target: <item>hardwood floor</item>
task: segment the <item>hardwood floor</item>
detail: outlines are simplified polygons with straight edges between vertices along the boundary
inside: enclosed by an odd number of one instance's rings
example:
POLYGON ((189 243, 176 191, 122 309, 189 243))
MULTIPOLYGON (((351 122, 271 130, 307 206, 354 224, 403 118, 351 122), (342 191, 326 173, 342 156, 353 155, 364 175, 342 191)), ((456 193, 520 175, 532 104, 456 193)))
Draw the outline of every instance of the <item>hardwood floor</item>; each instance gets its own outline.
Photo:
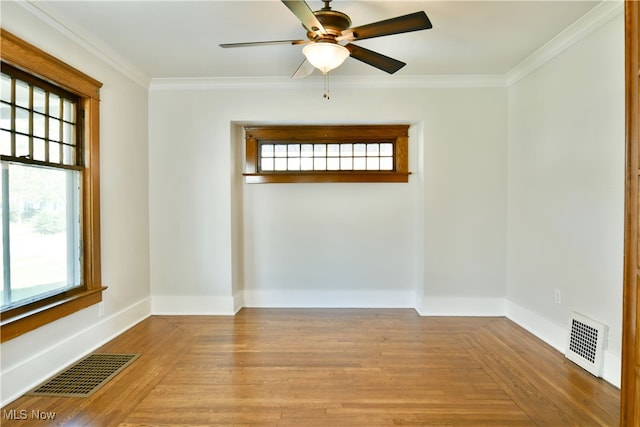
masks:
POLYGON ((399 309, 244 309, 234 317, 196 316, 155 316, 145 320, 96 352, 140 352, 142 356, 90 398, 51 398, 24 396, 3 409, 2 426, 208 426, 223 425, 246 426, 456 426, 617 426, 619 422, 619 390, 569 362, 562 355, 506 318, 460 318, 420 317, 415 311, 399 309), (37 421, 30 417, 33 411, 55 412, 55 421, 37 421), (10 410, 27 411, 29 419, 20 421, 7 419, 10 410))

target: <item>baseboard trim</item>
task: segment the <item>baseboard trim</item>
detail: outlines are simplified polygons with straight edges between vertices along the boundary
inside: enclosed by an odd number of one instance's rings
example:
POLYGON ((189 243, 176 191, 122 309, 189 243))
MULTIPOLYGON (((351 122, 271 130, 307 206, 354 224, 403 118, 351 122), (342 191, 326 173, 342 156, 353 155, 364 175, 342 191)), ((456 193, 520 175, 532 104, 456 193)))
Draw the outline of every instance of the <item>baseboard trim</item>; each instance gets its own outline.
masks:
POLYGON ((505 304, 506 302, 504 298, 469 298, 447 297, 436 297, 424 296, 422 299, 422 304, 416 308, 417 312, 422 316, 458 316, 471 317, 475 316, 484 317, 505 316, 505 304))
POLYGON ((507 301, 506 308, 506 317, 547 343, 563 354, 566 349, 566 344, 568 329, 534 312, 511 301, 507 301))
MULTIPOLYGON (((88 319, 99 319, 95 323, 83 330, 62 340, 54 345, 44 349, 28 358, 4 369, 0 374, 0 381, 2 389, 0 406, 5 406, 48 378, 121 334, 151 315, 151 306, 149 298, 146 298, 108 317, 100 318, 98 306, 93 306, 58 321, 75 321, 74 318, 84 321, 88 319)), ((16 338, 16 340, 22 340, 29 339, 29 334, 16 338)), ((37 329, 30 334, 38 333, 37 329)))
POLYGON ((153 296, 151 299, 151 313, 154 315, 234 315, 237 311, 234 297, 218 296, 153 296))
POLYGON ((243 290, 238 292, 234 293, 233 300, 233 304, 234 314, 236 314, 245 306, 244 301, 244 294, 243 290))
POLYGON ((244 307, 299 308, 415 308, 416 294, 411 291, 377 291, 373 290, 351 291, 321 291, 273 290, 266 291, 254 290, 244 290, 242 297, 244 307))

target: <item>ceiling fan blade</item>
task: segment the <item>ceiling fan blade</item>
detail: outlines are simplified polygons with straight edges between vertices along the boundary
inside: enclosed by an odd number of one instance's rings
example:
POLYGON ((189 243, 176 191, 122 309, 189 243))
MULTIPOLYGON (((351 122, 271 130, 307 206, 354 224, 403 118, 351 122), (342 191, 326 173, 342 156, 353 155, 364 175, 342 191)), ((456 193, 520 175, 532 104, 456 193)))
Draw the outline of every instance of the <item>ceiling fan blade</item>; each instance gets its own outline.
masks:
POLYGON ((384 55, 353 44, 348 44, 345 46, 350 52, 350 56, 355 59, 377 68, 390 74, 394 73, 406 65, 405 63, 384 55))
POLYGON ((432 24, 424 11, 409 14, 373 23, 358 27, 346 29, 342 35, 351 40, 359 40, 402 33, 428 29, 432 28, 432 24))
POLYGON ((291 78, 294 79, 304 78, 310 75, 315 69, 315 68, 309 61, 305 59, 298 68, 291 78))
POLYGON ((306 44, 311 42, 308 40, 281 40, 279 41, 264 41, 254 42, 232 43, 220 44, 219 46, 223 48, 248 47, 256 46, 275 45, 286 44, 291 45, 306 44))
POLYGON ((312 10, 304 0, 281 0, 284 5, 290 9, 308 31, 326 33, 326 31, 321 23, 314 14, 312 10))

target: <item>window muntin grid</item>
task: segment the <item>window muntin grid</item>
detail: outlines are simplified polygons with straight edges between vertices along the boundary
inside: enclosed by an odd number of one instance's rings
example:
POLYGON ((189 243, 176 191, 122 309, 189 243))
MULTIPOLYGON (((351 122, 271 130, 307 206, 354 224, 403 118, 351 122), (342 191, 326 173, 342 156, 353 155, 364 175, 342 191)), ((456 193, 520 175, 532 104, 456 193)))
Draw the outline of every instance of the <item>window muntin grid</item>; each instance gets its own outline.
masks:
POLYGON ((394 171, 394 144, 390 142, 369 142, 329 143, 307 142, 298 143, 280 142, 260 142, 259 147, 259 172, 288 172, 311 171, 315 172, 330 171, 394 171))
POLYGON ((75 168, 82 166, 78 140, 79 136, 78 123, 78 98, 56 87, 25 74, 3 63, 0 79, 0 155, 7 159, 32 162, 50 166, 75 168))

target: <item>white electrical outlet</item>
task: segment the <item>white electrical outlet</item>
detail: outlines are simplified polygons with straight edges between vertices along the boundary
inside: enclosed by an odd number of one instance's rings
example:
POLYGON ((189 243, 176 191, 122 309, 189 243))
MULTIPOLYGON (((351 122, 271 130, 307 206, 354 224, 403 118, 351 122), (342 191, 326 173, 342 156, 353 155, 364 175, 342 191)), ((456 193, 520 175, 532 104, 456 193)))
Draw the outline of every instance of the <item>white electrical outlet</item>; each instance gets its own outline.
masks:
POLYGON ((560 289, 555 289, 554 292, 554 303, 557 304, 561 304, 561 293, 560 289))
POLYGON ((104 315, 104 302, 100 302, 98 305, 98 315, 99 317, 103 317, 104 315))

